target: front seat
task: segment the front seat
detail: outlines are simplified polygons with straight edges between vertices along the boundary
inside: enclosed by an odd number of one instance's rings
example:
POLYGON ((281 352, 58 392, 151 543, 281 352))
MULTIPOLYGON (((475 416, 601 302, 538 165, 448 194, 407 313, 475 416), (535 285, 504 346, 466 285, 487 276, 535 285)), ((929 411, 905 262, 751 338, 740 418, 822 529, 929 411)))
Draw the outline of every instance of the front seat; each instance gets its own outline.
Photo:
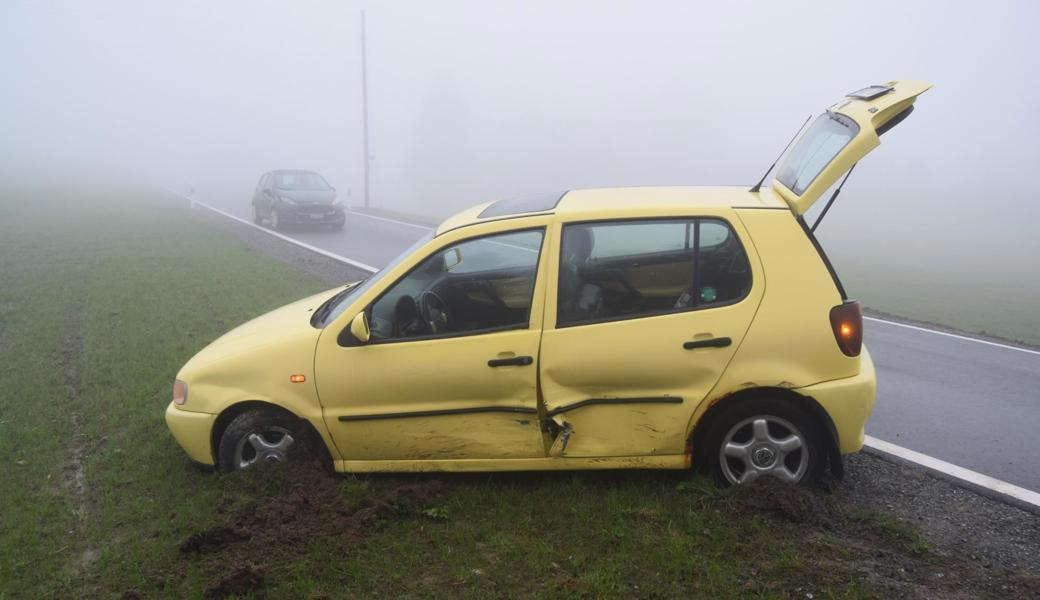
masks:
POLYGON ((588 228, 580 226, 565 229, 561 251, 562 256, 559 286, 559 299, 561 320, 567 322, 591 320, 601 316, 603 308, 603 298, 602 289, 597 285, 585 281, 583 273, 591 255, 594 244, 593 234, 588 228))

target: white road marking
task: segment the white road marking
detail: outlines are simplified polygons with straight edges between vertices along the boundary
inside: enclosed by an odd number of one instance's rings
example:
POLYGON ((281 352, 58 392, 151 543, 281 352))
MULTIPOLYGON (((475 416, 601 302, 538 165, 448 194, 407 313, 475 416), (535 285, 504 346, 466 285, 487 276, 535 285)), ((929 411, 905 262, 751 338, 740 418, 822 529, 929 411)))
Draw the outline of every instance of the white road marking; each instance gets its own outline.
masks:
POLYGON ((922 466, 927 469, 939 472, 962 481, 996 492, 1000 494, 1031 505, 1040 508, 1040 493, 1035 492, 941 460, 870 436, 865 436, 864 444, 865 446, 922 466))
POLYGON ((411 227, 428 231, 435 229, 436 228, 431 227, 384 217, 376 216, 369 214, 350 210, 351 215, 363 217, 411 227))
POLYGON ((300 241, 267 228, 258 225, 246 219, 241 218, 214 207, 198 200, 187 198, 193 205, 197 205, 249 226, 283 240, 327 257, 370 272, 377 272, 378 268, 356 261, 347 258, 300 241))
POLYGON ((867 316, 863 316, 864 320, 868 320, 920 331, 983 344, 1006 349, 1014 350, 1036 355, 1040 355, 1040 351, 1021 347, 1004 344, 967 336, 950 333, 943 331, 916 326, 867 316))
POLYGON ((509 248, 537 254, 539 251, 539 249, 535 249, 493 240, 483 240, 488 243, 509 248))
MULTIPOLYGON (((930 470, 939 472, 972 485, 977 486, 1040 508, 1040 494, 924 454, 898 446, 871 436, 865 436, 864 445, 878 451, 887 453, 930 470)), ((375 268, 331 252, 317 248, 230 214, 184 195, 172 192, 190 201, 193 205, 197 204, 215 212, 291 243, 339 261, 374 272, 375 268)), ((1038 354, 1039 352, 977 339, 871 317, 863 317, 866 319, 986 344, 1038 354)))

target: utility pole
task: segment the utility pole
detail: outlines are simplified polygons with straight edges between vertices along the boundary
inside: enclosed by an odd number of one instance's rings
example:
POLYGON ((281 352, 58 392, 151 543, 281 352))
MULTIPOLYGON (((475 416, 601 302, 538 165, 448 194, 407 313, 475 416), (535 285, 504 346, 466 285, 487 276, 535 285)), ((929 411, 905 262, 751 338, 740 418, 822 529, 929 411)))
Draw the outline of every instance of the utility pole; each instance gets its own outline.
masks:
POLYGON ((367 210, 370 206, 370 163, 368 121, 367 65, 366 46, 365 10, 361 10, 361 74, 362 96, 363 135, 364 181, 364 206, 367 210))

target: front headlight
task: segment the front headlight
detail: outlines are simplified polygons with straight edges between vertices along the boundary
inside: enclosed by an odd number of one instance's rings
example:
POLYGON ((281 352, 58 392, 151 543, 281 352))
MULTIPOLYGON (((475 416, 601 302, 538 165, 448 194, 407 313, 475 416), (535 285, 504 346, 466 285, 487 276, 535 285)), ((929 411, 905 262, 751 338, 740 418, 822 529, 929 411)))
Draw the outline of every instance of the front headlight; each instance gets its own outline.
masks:
POLYGON ((296 206, 298 203, 290 198, 284 197, 280 197, 281 202, 289 206, 296 206))
POLYGON ((343 205, 341 201, 337 199, 331 203, 332 208, 339 210, 343 210, 343 205))
POLYGON ((188 391, 188 387, 186 383, 180 380, 174 380, 173 387, 173 403, 178 406, 183 405, 186 403, 188 391))

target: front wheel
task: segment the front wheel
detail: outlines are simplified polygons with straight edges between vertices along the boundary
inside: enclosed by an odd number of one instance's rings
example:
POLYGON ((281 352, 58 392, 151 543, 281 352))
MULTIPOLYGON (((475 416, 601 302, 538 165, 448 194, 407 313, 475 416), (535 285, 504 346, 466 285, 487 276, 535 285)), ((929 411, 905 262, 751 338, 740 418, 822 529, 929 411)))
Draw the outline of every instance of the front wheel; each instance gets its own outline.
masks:
POLYGON ((272 410, 250 410, 240 414, 233 419, 221 436, 218 449, 218 466, 221 471, 228 472, 247 468, 264 463, 279 463, 298 460, 308 455, 310 450, 305 430, 296 418, 272 410))
POLYGON ((257 208, 256 204, 252 205, 253 220, 254 224, 258 225, 262 225, 263 219, 258 206, 257 208))
POLYGON ((718 484, 724 486, 749 484, 762 477, 772 477, 788 484, 811 484, 819 476, 825 455, 821 434, 815 420, 789 401, 779 399, 757 398, 736 403, 724 409, 710 425, 700 458, 705 469, 709 470, 718 484))

